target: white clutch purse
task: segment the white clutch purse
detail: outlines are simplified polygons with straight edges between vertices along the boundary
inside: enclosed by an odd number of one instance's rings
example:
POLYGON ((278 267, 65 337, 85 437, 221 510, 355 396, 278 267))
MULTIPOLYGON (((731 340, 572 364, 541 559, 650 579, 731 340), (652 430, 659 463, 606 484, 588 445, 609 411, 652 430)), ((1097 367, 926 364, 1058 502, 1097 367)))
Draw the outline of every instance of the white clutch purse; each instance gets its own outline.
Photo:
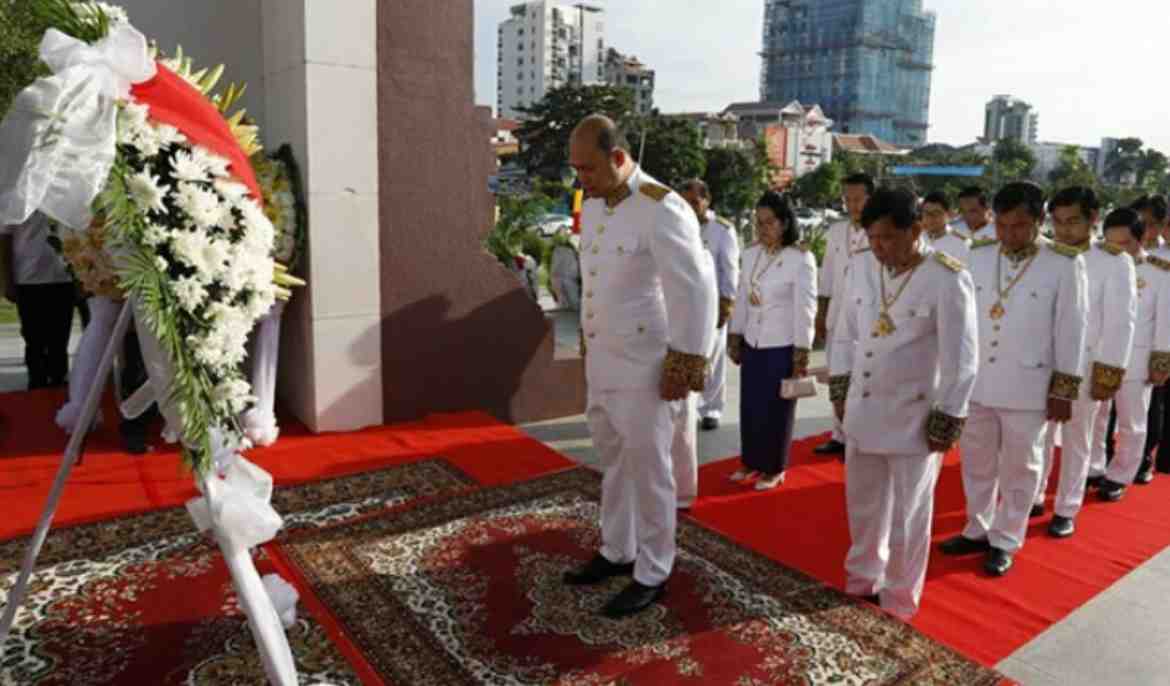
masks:
POLYGON ((807 397, 811 397, 817 395, 816 382, 814 377, 808 376, 798 378, 790 378, 782 380, 780 391, 780 398, 792 400, 807 397))

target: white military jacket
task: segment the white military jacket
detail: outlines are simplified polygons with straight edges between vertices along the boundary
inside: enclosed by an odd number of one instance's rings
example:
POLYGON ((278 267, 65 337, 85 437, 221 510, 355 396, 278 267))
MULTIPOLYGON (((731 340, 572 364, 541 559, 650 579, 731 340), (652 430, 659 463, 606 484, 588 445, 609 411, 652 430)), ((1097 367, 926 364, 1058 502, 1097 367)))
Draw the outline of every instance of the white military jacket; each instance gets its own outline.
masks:
POLYGON ((744 252, 742 274, 729 330, 730 334, 742 336, 745 342, 755 348, 794 346, 798 349, 811 350, 814 334, 817 303, 817 279, 815 259, 811 252, 792 246, 782 248, 771 263, 773 257, 765 252, 762 245, 755 243, 744 252), (755 288, 760 297, 758 306, 751 301, 753 275, 757 276, 758 284, 755 288))
POLYGON ((842 314, 831 349, 831 394, 836 401, 846 394, 844 432, 865 453, 897 455, 925 455, 930 452, 927 442, 928 429, 941 440, 953 441, 958 439, 977 375, 977 320, 973 287, 970 275, 956 259, 928 248, 923 263, 912 272, 893 278, 886 271, 886 299, 891 299, 904 284, 905 289, 888 310, 894 329, 884 336, 876 329, 881 312, 881 273, 884 269, 872 254, 854 262, 842 314))
POLYGON ((979 320, 980 366, 972 401, 988 407, 1012 410, 1045 411, 1049 394, 1071 400, 1077 399, 1085 356, 1085 332, 1087 317, 1087 285, 1084 260, 1074 250, 1039 239, 1033 248, 1035 259, 1020 276, 1028 259, 1015 259, 1002 255, 999 243, 979 244, 972 251, 970 269, 976 291, 976 303, 979 320), (1001 303, 998 287, 1006 288, 1018 275, 1020 279, 1001 303), (997 302, 1002 311, 1000 319, 995 318, 997 302))
POLYGON ((1137 286, 1137 306, 1132 349, 1125 377, 1126 382, 1137 381, 1148 383, 1152 367, 1170 372, 1170 262, 1142 251, 1136 266, 1137 286))
POLYGON ((582 288, 581 324, 586 353, 586 378, 591 391, 646 389, 659 389, 668 352, 672 351, 671 368, 686 364, 693 390, 702 390, 706 359, 714 343, 717 300, 714 267, 702 244, 696 216, 684 200, 637 167, 619 193, 625 197, 610 208, 604 198, 587 199, 582 207, 581 250, 582 288))
POLYGON ((998 240, 995 223, 993 221, 986 224, 977 231, 971 231, 969 226, 965 221, 961 221, 952 227, 954 231, 972 243, 980 241, 998 240))
POLYGON ((1097 243, 1080 252, 1085 263, 1087 287, 1087 314, 1085 355, 1082 369, 1079 375, 1085 379, 1080 388, 1080 400, 1091 400, 1092 382, 1099 382, 1114 390, 1119 388, 1130 358, 1137 307, 1136 279, 1133 260, 1123 252, 1105 243, 1097 243))
POLYGON ((826 327, 831 336, 841 309, 841 301, 846 288, 849 265, 855 256, 868 253, 869 249, 868 237, 864 229, 853 226, 851 219, 847 218, 831 225, 828 231, 826 250, 819 275, 818 293, 820 298, 830 298, 826 315, 826 327))
POLYGON ((925 231, 922 235, 927 246, 936 251, 942 252, 956 259, 965 266, 969 263, 970 255, 970 241, 958 233, 954 228, 947 226, 940 237, 936 238, 925 231))
POLYGON ((734 226, 726 220, 709 211, 706 220, 701 226, 701 236, 704 247, 709 251, 714 261, 719 295, 721 299, 735 300, 740 268, 740 251, 738 238, 734 226))

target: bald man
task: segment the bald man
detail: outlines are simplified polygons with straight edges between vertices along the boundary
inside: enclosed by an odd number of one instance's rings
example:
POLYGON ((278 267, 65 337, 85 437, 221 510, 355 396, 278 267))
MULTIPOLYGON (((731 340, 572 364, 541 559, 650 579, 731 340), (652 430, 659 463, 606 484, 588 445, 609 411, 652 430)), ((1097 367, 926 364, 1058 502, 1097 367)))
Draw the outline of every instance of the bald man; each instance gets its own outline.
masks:
POLYGON ((696 216, 683 198, 642 171, 631 158, 625 138, 609 118, 594 114, 579 123, 570 140, 570 160, 586 195, 581 218, 581 264, 584 293, 581 310, 588 391, 587 420, 602 463, 601 548, 589 562, 565 574, 566 584, 594 585, 614 576, 633 574, 633 580, 602 609, 605 615, 616 618, 640 612, 661 597, 674 564, 677 490, 672 470, 671 450, 674 428, 688 393, 703 391, 707 377, 707 361, 717 324, 717 289, 713 265, 702 244, 696 216))

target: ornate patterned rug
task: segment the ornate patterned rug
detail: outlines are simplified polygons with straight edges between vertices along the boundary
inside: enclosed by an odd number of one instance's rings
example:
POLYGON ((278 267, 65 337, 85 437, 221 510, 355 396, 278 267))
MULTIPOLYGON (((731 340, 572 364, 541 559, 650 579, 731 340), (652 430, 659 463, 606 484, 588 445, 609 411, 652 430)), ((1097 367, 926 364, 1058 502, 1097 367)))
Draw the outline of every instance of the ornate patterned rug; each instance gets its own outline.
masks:
MULTIPOLYGON (((0 648, 0 684, 80 686, 115 684, 185 685, 264 684, 264 674, 224 562, 215 544, 196 532, 184 508, 170 508, 137 516, 53 530, 46 541, 25 607, 18 614, 13 632, 0 648)), ((418 500, 471 487, 475 481, 443 459, 432 459, 361 474, 275 490, 272 504, 285 518, 283 536, 350 521, 418 500)), ((300 605, 298 623, 289 633, 303 684, 358 684, 359 680, 320 624, 312 620, 300 605)), ((0 543, 0 597, 13 585, 28 539, 22 538, 0 543)), ((263 548, 256 562, 261 575, 275 570, 263 548)))
POLYGON ((679 557, 666 595, 660 603, 632 618, 611 621, 599 615, 599 607, 627 581, 619 578, 595 588, 569 588, 561 582, 562 571, 588 558, 599 545, 597 522, 600 477, 590 470, 574 469, 522 483, 431 500, 342 525, 305 531, 274 546, 313 589, 332 617, 385 683, 401 686, 420 684, 732 684, 740 686, 771 684, 880 684, 994 685, 1004 678, 879 611, 739 545, 689 519, 679 520, 679 557))

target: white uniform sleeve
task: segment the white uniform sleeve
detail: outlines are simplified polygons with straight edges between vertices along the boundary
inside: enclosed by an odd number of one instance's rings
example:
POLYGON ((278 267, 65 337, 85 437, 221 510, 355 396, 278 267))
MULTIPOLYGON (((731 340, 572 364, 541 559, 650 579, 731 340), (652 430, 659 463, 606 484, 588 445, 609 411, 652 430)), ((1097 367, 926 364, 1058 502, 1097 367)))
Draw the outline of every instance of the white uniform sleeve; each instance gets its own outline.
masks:
POLYGON ((811 350, 815 333, 815 319, 817 311, 817 273, 815 259, 811 252, 801 250, 799 254, 802 259, 798 262, 796 278, 793 291, 795 296, 794 309, 794 334, 795 348, 807 350, 811 350))
POLYGON ((1170 353, 1170 273, 1159 273, 1159 287, 1156 292, 1155 299, 1155 333, 1151 352, 1165 354, 1170 353))
POLYGON ((1104 308, 1100 340, 1088 342, 1094 347, 1091 363, 1097 363, 1122 370, 1128 367, 1134 335, 1137 306, 1136 277, 1135 267, 1132 260, 1124 255, 1112 258, 1116 263, 1104 285, 1104 308))
POLYGON ((851 269, 845 280, 845 284, 842 290, 843 300, 837 326, 830 332, 833 336, 831 348, 831 359, 829 360, 830 376, 846 376, 851 374, 855 349, 859 335, 858 309, 852 295, 858 287, 854 284, 865 270, 861 268, 851 269))
POLYGON ((1078 255, 1063 270, 1057 296, 1054 335, 1054 373, 1079 378, 1083 368, 1087 320, 1087 282, 1084 259, 1078 255))
POLYGON ((718 254, 717 273, 719 280, 720 298, 732 299, 736 298, 736 289, 739 277, 740 250, 735 229, 731 227, 722 227, 721 249, 718 254))
POLYGON ((950 417, 963 418, 968 417, 968 403, 974 389, 978 367, 978 319, 973 281, 969 272, 965 269, 957 274, 955 279, 948 278, 945 287, 939 289, 938 309, 939 363, 940 376, 937 409, 950 417))
POLYGON ((746 327, 746 321, 749 304, 748 299, 749 296, 747 282, 748 278, 747 270, 744 270, 740 273, 739 284, 735 298, 736 300, 729 325, 729 334, 743 335, 746 327))
POLYGON ((681 353, 706 357, 711 349, 716 331, 717 311, 717 298, 713 263, 701 241, 699 227, 693 211, 678 195, 670 194, 660 204, 657 224, 650 229, 649 248, 662 283, 662 290, 665 298, 669 331, 668 339, 671 350, 681 353))

